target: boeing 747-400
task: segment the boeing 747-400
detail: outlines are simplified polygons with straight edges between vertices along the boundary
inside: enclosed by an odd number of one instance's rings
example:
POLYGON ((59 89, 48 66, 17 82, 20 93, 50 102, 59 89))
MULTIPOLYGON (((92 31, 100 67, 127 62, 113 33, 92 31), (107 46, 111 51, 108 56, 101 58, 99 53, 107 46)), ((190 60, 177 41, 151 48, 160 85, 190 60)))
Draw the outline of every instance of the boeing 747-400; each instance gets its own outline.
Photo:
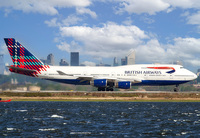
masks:
POLYGON ((179 65, 167 64, 142 64, 121 66, 111 67, 104 67, 82 66, 55 66, 45 65, 43 62, 30 52, 22 45, 17 41, 13 38, 6 38, 4 39, 14 65, 8 66, 10 71, 16 73, 30 76, 44 79, 59 82, 70 84, 81 85, 91 85, 97 87, 99 91, 113 91, 113 88, 128 89, 135 85, 175 85, 174 91, 178 91, 178 85, 191 81, 197 78, 197 75, 179 65))

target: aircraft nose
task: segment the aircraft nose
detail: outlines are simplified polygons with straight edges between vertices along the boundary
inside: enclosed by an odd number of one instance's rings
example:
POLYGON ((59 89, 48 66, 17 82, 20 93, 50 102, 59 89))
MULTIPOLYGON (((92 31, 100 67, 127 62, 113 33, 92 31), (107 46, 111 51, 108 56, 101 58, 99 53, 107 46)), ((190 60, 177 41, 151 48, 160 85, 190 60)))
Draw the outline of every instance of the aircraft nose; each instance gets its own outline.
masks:
POLYGON ((192 74, 191 75, 191 79, 194 80, 198 77, 195 73, 191 72, 192 74))
POLYGON ((195 73, 194 75, 194 79, 196 79, 198 77, 195 73))

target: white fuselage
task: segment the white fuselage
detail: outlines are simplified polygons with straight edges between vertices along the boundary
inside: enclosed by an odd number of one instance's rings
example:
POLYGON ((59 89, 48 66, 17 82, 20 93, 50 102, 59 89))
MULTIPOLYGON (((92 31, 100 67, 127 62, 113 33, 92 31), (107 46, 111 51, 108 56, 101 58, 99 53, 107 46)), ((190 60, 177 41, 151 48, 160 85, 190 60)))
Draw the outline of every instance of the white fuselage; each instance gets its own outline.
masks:
POLYGON ((140 64, 136 65, 119 66, 115 67, 87 67, 78 66, 80 67, 70 66, 66 67, 56 66, 50 66, 50 67, 47 71, 43 71, 37 76, 40 78, 56 81, 61 82, 72 84, 76 84, 85 85, 90 84, 91 79, 92 80, 99 79, 105 79, 109 80, 113 82, 126 81, 130 81, 132 86, 133 85, 174 85, 183 83, 196 79, 197 77, 195 74, 179 65, 161 64, 140 64), (63 73, 63 74, 59 73, 59 71, 63 73))

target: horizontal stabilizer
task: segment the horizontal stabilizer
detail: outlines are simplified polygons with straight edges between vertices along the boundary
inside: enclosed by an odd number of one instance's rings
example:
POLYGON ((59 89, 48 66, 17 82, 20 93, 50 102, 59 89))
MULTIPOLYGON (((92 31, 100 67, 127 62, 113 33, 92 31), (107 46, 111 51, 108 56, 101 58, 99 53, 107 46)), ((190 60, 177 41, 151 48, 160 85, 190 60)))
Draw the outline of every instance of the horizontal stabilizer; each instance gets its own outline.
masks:
POLYGON ((32 70, 18 67, 12 66, 6 66, 11 69, 12 69, 16 72, 20 72, 19 71, 32 73, 36 72, 36 70, 32 70))

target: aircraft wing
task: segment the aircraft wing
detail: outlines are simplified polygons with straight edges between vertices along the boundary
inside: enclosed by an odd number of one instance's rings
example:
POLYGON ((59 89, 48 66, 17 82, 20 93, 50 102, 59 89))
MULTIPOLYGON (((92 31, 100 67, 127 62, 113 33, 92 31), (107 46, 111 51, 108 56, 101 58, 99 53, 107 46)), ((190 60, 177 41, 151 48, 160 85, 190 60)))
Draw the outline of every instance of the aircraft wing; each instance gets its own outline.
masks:
POLYGON ((67 74, 61 71, 56 71, 60 74, 58 75, 64 75, 69 76, 78 77, 76 78, 83 81, 88 80, 86 81, 91 81, 93 78, 93 76, 81 75, 79 75, 67 74))
POLYGON ((12 69, 16 72, 27 72, 31 73, 36 72, 36 70, 32 70, 18 67, 12 66, 6 66, 10 69, 12 69))
POLYGON ((77 77, 78 80, 87 81, 91 81, 97 79, 105 79, 109 82, 113 82, 126 81, 130 81, 132 83, 139 83, 143 80, 140 78, 136 78, 132 79, 134 78, 124 80, 124 79, 117 78, 113 77, 101 77, 97 76, 99 77, 95 76, 83 75, 77 75, 67 74, 61 71, 56 71, 60 74, 58 75, 63 75, 77 77))

